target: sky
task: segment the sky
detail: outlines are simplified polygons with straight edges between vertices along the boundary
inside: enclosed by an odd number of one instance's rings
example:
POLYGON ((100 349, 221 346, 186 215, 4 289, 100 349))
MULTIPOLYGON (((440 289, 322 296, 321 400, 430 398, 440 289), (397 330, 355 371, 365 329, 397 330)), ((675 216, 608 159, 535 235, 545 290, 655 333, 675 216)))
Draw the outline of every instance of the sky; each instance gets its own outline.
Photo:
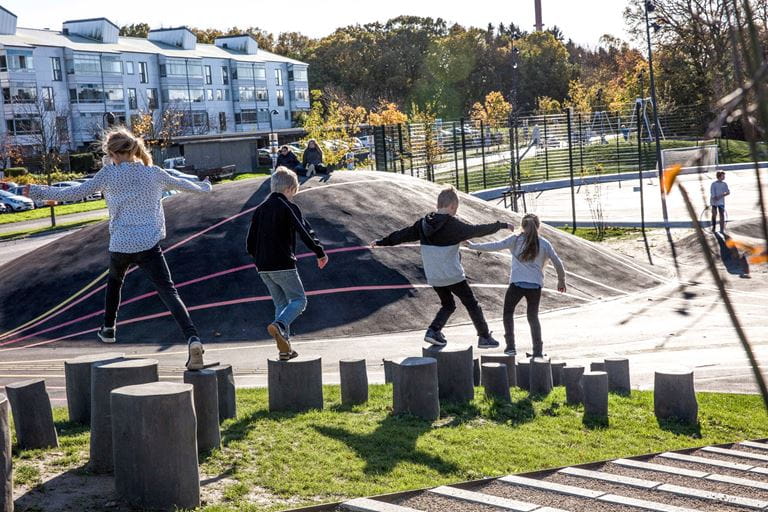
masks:
MULTIPOLYGON (((315 38, 332 33, 336 28, 352 24, 386 20, 403 14, 436 17, 464 25, 484 27, 490 22, 494 24, 513 22, 526 30, 532 30, 534 22, 534 0, 474 0, 466 1, 400 0, 351 1, 347 0, 293 0, 286 4, 261 0, 224 0, 225 8, 212 8, 218 3, 174 0, 89 1, 77 0, 0 0, 0 5, 18 16, 18 27, 61 29, 62 21, 83 18, 106 17, 119 26, 139 22, 146 22, 153 28, 186 25, 202 28, 220 28, 257 26, 270 32, 298 31, 315 38)), ((567 37, 583 45, 596 46, 600 38, 605 32, 628 40, 622 16, 627 0, 542 0, 543 20, 546 27, 558 25, 567 37)))

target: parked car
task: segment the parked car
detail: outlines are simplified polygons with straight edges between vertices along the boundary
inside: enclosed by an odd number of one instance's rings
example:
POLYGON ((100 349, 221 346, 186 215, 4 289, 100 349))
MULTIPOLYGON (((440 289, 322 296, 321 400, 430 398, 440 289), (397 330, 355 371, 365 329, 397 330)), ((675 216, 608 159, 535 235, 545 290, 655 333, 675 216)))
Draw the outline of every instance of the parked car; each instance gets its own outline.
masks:
POLYGON ((0 190, 0 202, 4 203, 11 211, 23 211, 35 209, 35 204, 30 198, 13 194, 8 191, 0 190))
MULTIPOLYGON (((17 186, 17 187, 10 189, 9 192, 16 195, 26 197, 24 192, 25 186, 17 186)), ((44 200, 33 200, 34 204, 36 208, 40 208, 49 205, 50 201, 44 200)))
POLYGON ((8 208, 6 207, 4 203, 0 203, 0 214, 9 212, 8 208))
MULTIPOLYGON (((103 195, 101 191, 95 191, 94 193, 86 197, 86 200, 98 200, 103 198, 103 195)), ((90 180, 92 178, 82 178, 74 180, 74 182, 79 183, 84 183, 90 180)))
MULTIPOLYGON (((78 185, 80 184, 74 181, 61 181, 63 182, 59 182, 53 183, 52 182, 51 187, 60 188, 66 188, 78 185)), ((59 204, 68 204, 76 202, 77 201, 60 201, 59 204)), ((83 199, 84 202, 87 199, 83 199)))
POLYGON ((270 150, 266 148, 258 148, 258 160, 257 165, 260 167, 270 167, 271 169, 272 163, 272 159, 270 150))
POLYGON ((10 181, 0 181, 0 190, 10 190, 10 189, 18 187, 18 184, 14 182, 10 181))

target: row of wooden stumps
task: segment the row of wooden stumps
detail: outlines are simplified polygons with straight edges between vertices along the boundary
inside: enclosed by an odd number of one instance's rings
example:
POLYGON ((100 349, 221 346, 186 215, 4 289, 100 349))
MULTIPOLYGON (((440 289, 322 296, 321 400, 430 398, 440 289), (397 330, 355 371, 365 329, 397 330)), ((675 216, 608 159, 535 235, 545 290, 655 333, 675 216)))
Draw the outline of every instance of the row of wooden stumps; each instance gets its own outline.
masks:
MULTIPOLYGON (((114 473, 116 491, 125 501, 136 507, 156 509, 193 508, 200 505, 198 454, 220 446, 220 422, 236 416, 234 376, 230 365, 220 365, 201 371, 184 373, 184 383, 158 382, 158 361, 151 359, 126 359, 121 353, 77 358, 65 363, 67 401, 71 421, 91 425, 90 470, 96 473, 114 473)), ((385 361, 385 379, 393 383, 393 414, 407 413, 432 421, 440 416, 440 400, 463 403, 474 399, 475 387, 482 384, 486 396, 495 400, 510 401, 510 387, 518 386, 536 395, 548 394, 554 386, 565 385, 567 403, 584 405, 585 417, 608 418, 608 392, 630 393, 629 361, 614 357, 586 368, 540 358, 515 361, 515 357, 504 354, 484 354, 475 360, 471 346, 452 346, 423 348, 421 357, 409 357, 385 361)), ((8 397, 0 396, 0 512, 13 512, 9 407, 13 415, 19 449, 51 448, 58 445, 49 398, 43 380, 32 380, 6 385, 8 397)), ((305 356, 288 361, 268 360, 269 411, 302 411, 323 408, 322 365, 320 356, 305 356)), ((655 373, 654 404, 658 419, 674 418, 695 423, 698 411, 691 370, 655 373)), ((358 359, 339 361, 342 405, 362 404, 369 398, 366 361, 358 359)))

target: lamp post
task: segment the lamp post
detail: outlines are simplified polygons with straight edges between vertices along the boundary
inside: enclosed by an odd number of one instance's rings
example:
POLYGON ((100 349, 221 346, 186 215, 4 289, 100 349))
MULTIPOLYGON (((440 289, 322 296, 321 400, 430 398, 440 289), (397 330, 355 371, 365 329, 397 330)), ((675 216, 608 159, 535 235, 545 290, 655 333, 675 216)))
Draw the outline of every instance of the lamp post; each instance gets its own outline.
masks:
MULTIPOLYGON (((679 271, 676 255, 676 250, 671 235, 666 198, 666 194, 662 186, 664 174, 661 157, 662 156, 660 138, 661 131, 658 114, 658 107, 655 84, 652 54, 652 47, 650 31, 651 25, 649 17, 649 13, 655 10, 655 6, 653 0, 645 0, 644 7, 648 54, 649 76, 649 83, 653 110, 654 126, 654 135, 661 202, 663 219, 665 230, 672 254, 676 269, 679 271)), ((659 28, 658 24, 653 23, 654 31, 659 28)))
POLYGON ((511 158, 512 166, 510 172, 512 195, 512 210, 518 212, 518 201, 520 193, 520 175, 519 156, 517 142, 517 93, 518 65, 517 58, 520 50, 515 46, 515 39, 514 36, 512 40, 511 59, 511 79, 510 100, 511 110, 509 119, 510 123, 510 146, 511 150, 514 154, 514 158, 511 158))
POLYGON ((274 132, 273 123, 273 116, 279 114, 278 110, 273 109, 268 111, 269 115, 270 132, 269 136, 270 148, 272 163, 272 171, 274 171, 277 165, 277 161, 278 141, 277 133, 274 132))

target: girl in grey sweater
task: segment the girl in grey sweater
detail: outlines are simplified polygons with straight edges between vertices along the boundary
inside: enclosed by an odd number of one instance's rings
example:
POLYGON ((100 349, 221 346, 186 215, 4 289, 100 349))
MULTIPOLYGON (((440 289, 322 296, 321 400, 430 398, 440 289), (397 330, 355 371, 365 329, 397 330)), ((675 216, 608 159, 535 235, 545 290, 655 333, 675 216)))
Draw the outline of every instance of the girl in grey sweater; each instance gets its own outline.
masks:
POLYGON ((106 289, 104 323, 97 335, 103 343, 114 343, 116 339, 116 319, 121 297, 121 290, 124 278, 131 264, 140 267, 154 284, 161 299, 172 314, 187 339, 189 350, 188 369, 203 369, 203 346, 187 310, 176 289, 159 243, 165 236, 165 219, 161 202, 164 192, 169 189, 198 193, 211 192, 211 185, 207 180, 197 183, 174 177, 159 167, 152 165, 152 159, 142 141, 124 128, 115 128, 105 135, 101 148, 110 161, 93 178, 77 186, 62 188, 39 186, 29 186, 28 196, 40 200, 73 201, 84 198, 99 190, 103 192, 109 212, 109 240, 110 263, 106 289))
POLYGON ((538 316, 543 280, 543 270, 548 260, 554 265, 558 276, 557 290, 562 293, 566 291, 564 267, 554 248, 549 241, 538 234, 540 221, 535 214, 526 214, 522 220, 522 233, 512 235, 500 241, 484 243, 469 243, 469 248, 478 251, 488 251, 509 250, 512 257, 509 285, 505 298, 503 313, 506 346, 505 354, 516 355, 514 332, 514 310, 524 296, 527 303, 527 318, 531 329, 533 351, 528 357, 544 357, 540 322, 538 316))

